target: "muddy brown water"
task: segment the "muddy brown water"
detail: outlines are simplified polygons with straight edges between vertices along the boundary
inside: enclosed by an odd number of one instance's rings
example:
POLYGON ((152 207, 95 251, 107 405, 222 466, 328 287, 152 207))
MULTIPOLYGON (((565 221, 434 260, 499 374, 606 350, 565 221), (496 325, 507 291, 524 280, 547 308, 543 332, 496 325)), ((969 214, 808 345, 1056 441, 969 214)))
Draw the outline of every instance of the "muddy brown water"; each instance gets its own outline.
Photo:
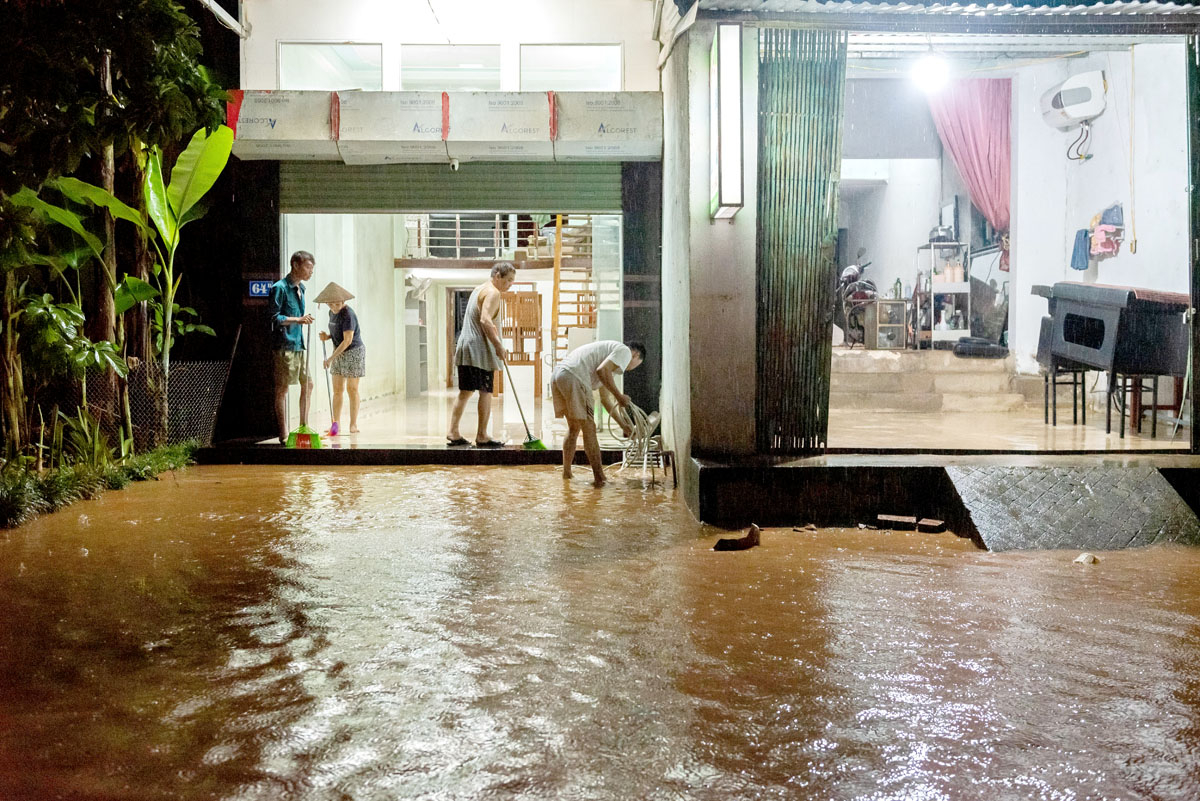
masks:
POLYGON ((330 469, 203 467, 86 502, 0 536, 0 799, 475 799, 479 798, 1188 799, 1200 798, 1200 553, 1175 546, 1102 554, 1099 565, 1078 566, 1066 552, 988 554, 952 534, 765 529, 761 548, 729 554, 710 550, 720 531, 695 524, 672 491, 622 479, 598 492, 582 476, 565 485, 552 468, 330 469))

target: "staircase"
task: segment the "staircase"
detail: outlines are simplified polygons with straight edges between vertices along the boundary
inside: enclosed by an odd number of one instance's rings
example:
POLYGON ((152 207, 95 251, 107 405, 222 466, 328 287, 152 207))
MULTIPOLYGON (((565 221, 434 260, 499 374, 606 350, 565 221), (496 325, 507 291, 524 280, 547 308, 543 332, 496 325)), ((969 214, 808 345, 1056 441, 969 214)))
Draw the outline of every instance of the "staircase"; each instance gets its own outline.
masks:
POLYGON ((559 215, 555 220, 556 242, 554 246, 554 291, 552 329, 552 362, 556 364, 570 349, 568 329, 592 329, 592 339, 599 322, 598 314, 601 309, 621 309, 620 261, 613 258, 600 258, 601 254, 597 252, 597 233, 590 215, 559 215))
POLYGON ((830 408, 899 413, 962 412, 1007 412, 1022 409, 1025 397, 1012 389, 1014 366, 1011 359, 974 359, 956 357, 951 351, 931 350, 876 351, 835 347, 833 352, 830 399, 830 408))

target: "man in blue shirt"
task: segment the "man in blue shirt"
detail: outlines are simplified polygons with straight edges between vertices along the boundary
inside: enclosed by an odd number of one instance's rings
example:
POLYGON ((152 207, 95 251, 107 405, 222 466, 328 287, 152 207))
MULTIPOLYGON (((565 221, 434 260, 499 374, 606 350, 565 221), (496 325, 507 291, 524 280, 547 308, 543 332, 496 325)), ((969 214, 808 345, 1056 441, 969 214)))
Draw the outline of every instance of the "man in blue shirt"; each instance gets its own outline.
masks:
POLYGON ((301 282, 311 279, 315 270, 315 258, 310 252, 300 250, 291 255, 289 274, 272 285, 269 298, 269 306, 272 323, 273 354, 275 382, 275 406, 280 444, 286 443, 287 398, 289 385, 300 384, 300 424, 306 426, 313 384, 305 362, 306 353, 303 327, 313 323, 314 316, 305 312, 305 287, 301 282))

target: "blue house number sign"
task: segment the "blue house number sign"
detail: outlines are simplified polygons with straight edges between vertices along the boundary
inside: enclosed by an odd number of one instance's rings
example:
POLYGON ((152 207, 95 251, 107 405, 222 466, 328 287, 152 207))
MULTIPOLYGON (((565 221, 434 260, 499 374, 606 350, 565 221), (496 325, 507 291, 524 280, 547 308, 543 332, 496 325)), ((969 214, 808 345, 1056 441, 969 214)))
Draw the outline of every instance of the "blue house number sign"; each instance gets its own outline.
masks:
POLYGON ((264 298, 269 297, 272 281, 268 280, 249 280, 249 296, 253 298, 264 298))

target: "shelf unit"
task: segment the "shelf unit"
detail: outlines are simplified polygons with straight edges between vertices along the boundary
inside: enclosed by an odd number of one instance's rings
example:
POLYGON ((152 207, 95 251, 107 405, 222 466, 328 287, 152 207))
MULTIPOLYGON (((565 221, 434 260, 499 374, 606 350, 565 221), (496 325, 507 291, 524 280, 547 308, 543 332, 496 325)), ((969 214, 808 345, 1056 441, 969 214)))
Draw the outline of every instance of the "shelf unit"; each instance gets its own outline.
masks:
POLYGON ((914 329, 916 333, 914 347, 921 347, 923 343, 954 342, 970 335, 970 245, 959 242, 929 242, 918 246, 916 256, 917 280, 914 291, 914 329), (944 275, 946 267, 951 262, 962 263, 964 280, 960 282, 948 282, 934 281, 932 277, 944 275), (961 327, 940 330, 936 328, 939 312, 946 310, 951 323, 954 313, 959 311, 961 318, 961 327))

